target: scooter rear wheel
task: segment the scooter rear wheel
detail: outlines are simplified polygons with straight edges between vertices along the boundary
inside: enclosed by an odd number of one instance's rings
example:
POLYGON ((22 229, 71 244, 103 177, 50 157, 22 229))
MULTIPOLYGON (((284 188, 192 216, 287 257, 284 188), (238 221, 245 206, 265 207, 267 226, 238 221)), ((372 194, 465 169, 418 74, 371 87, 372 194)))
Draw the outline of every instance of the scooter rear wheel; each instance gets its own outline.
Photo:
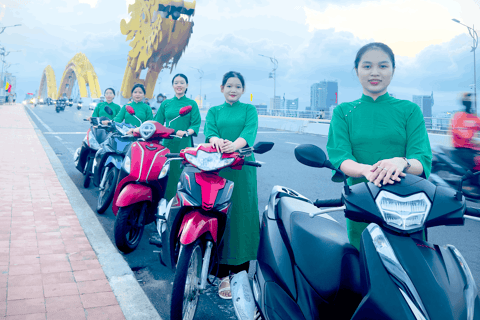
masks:
POLYGON ((83 184, 84 188, 88 188, 90 184, 91 178, 92 177, 90 177, 93 164, 93 158, 87 158, 87 166, 84 173, 84 179, 83 184))
POLYGON ((118 180, 119 171, 116 167, 112 167, 109 171, 107 175, 104 187, 100 192, 98 198, 96 210, 100 214, 104 213, 108 208, 113 199, 116 186, 117 178, 118 180))
POLYGON ((114 225, 114 233, 115 243, 118 249, 124 253, 127 254, 134 251, 139 244, 142 237, 145 225, 146 205, 144 202, 139 202, 126 207, 119 208, 114 225))
POLYGON ((201 271, 204 252, 201 240, 198 240, 193 243, 188 245, 182 245, 181 251, 179 256, 173 284, 170 315, 170 320, 193 320, 194 318, 198 303, 200 294, 199 286, 201 279, 201 271))

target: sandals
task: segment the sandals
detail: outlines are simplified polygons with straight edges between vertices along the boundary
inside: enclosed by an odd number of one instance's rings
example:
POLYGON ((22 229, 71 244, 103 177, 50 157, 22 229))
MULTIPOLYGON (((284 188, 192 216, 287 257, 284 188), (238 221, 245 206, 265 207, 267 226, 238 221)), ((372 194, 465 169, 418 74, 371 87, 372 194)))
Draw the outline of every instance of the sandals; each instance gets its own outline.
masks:
POLYGON ((232 299, 231 295, 231 291, 229 278, 228 276, 224 278, 223 278, 220 283, 219 286, 218 294, 220 298, 227 300, 231 300, 232 299), (230 296, 228 296, 222 295, 223 292, 227 292, 230 293, 230 296), (228 285, 221 287, 226 283, 228 283, 228 285))

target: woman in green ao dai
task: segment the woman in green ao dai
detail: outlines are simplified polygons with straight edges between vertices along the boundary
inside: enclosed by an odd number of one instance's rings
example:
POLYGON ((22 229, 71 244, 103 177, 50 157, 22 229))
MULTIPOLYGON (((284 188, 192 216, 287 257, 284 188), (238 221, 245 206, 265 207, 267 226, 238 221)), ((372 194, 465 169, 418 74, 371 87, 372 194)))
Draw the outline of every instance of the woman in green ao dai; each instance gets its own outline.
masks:
MULTIPOLYGON (((339 104, 334 110, 329 130, 327 149, 331 163, 336 167, 341 169, 349 178, 349 185, 369 181, 380 187, 386 184, 392 184, 399 181, 406 173, 422 176, 427 179, 431 170, 432 155, 428 136, 422 112, 418 105, 406 100, 400 100, 390 96, 387 90, 393 76, 395 68, 395 61, 393 52, 388 46, 382 43, 370 43, 361 48, 358 52, 354 64, 357 75, 363 88, 363 94, 361 98, 352 102, 339 104)), ((350 243, 359 249, 361 234, 366 227, 367 223, 355 222, 347 219, 347 230, 350 243)), ((337 182, 338 176, 331 178, 337 182)))
MULTIPOLYGON (((193 136, 197 136, 200 128, 201 118, 197 103, 193 100, 186 97, 186 93, 188 89, 188 78, 182 74, 176 74, 172 80, 172 85, 175 92, 175 96, 162 102, 154 120, 170 128, 177 130, 176 135, 180 138, 168 139, 164 139, 162 143, 165 147, 169 149, 171 153, 178 153, 183 149, 187 147, 193 147, 193 136), (189 105, 193 106, 191 112, 185 116, 177 118, 179 114, 180 109, 189 105), (188 133, 188 136, 184 137, 185 133, 188 133)), ((177 185, 182 171, 180 162, 173 160, 170 164, 170 168, 165 195, 165 199, 168 201, 175 196, 177 189, 177 185)))
MULTIPOLYGON (((259 220, 256 167, 245 166, 240 170, 225 169, 220 172, 220 176, 234 182, 234 190, 232 196, 232 209, 229 215, 223 240, 223 245, 220 249, 220 266, 217 274, 222 280, 219 289, 219 296, 224 299, 231 299, 230 285, 228 276, 230 272, 238 273, 244 270, 248 272, 249 261, 256 259, 259 240, 259 220)), ((206 140, 223 153, 231 153, 246 146, 254 146, 258 125, 258 115, 256 109, 253 105, 240 102, 240 98, 244 92, 245 84, 243 77, 240 73, 231 71, 224 75, 220 91, 224 94, 226 102, 221 105, 210 108, 207 115, 204 132, 206 140)), ((255 161, 254 156, 252 155, 244 159, 248 161, 255 161)))

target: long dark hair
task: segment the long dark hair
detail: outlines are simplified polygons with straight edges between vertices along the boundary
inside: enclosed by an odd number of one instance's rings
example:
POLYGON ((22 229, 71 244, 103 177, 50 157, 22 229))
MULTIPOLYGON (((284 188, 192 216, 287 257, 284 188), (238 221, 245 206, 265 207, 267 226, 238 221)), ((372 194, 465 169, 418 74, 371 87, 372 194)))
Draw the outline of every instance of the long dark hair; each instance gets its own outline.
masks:
POLYGON ((146 94, 146 90, 144 85, 140 83, 136 83, 132 88, 131 93, 132 95, 134 91, 136 88, 141 88, 144 94, 146 94))
POLYGON ((240 72, 230 71, 223 76, 222 85, 223 87, 227 83, 228 79, 234 77, 239 79, 242 85, 243 89, 245 88, 245 82, 243 77, 240 72))
POLYGON ((384 52, 390 57, 392 64, 392 69, 395 69, 395 59, 394 54, 390 47, 389 48, 386 44, 379 42, 373 42, 366 45, 359 49, 356 56, 354 63, 354 69, 358 71, 358 66, 361 59, 366 52, 372 50, 380 50, 384 52))
MULTIPOLYGON (((172 79, 172 86, 173 86, 175 78, 178 77, 182 77, 185 81, 188 86, 188 79, 186 75, 179 73, 180 74, 176 74, 172 79)), ((188 89, 187 87, 184 94, 186 95, 186 94, 188 90, 188 89)))

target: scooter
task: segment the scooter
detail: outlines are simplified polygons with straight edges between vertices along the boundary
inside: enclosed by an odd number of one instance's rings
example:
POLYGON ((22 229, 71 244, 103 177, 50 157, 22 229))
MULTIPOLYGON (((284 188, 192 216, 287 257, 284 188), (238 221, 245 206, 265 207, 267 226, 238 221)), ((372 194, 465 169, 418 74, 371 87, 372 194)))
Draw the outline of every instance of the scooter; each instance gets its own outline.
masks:
MULTIPOLYGON (((96 152, 100 149, 100 144, 104 142, 108 137, 108 133, 105 127, 100 123, 105 120, 110 120, 106 117, 94 117, 90 119, 91 127, 88 131, 82 143, 81 147, 77 149, 74 155, 74 162, 77 169, 84 174, 84 179, 83 184, 84 188, 89 188, 92 172, 92 170, 96 152)), ((88 121, 86 118, 84 121, 88 121)))
MULTIPOLYGON (((115 244, 119 250, 126 254, 135 250, 139 244, 144 230, 145 225, 155 221, 158 205, 163 198, 168 178, 169 164, 165 155, 169 153, 169 149, 160 144, 161 140, 174 138, 175 130, 166 127, 155 121, 150 121, 144 123, 132 133, 138 140, 132 143, 123 160, 112 205, 112 210, 116 216, 114 231, 115 244)), ((187 106, 180 109, 179 116, 185 116, 192 110, 192 106, 187 106)), ((127 106, 127 112, 134 116, 134 111, 131 106, 127 106)))
MULTIPOLYGON (((346 176, 329 162, 321 149, 313 145, 300 145, 294 150, 297 160, 307 166, 334 170, 344 177, 344 186, 341 198, 329 200, 317 200, 313 202, 296 191, 280 186, 274 187, 261 221, 260 241, 253 283, 253 295, 258 308, 258 318, 271 320, 282 319, 365 319, 419 320, 440 319, 480 319, 480 301, 472 274, 462 254, 453 245, 441 246, 430 243, 422 238, 427 228, 443 225, 463 225, 466 215, 480 216, 478 209, 466 208, 466 203, 461 191, 435 185, 420 177, 407 174, 400 182, 379 188, 372 183, 362 183, 349 187, 346 181, 346 176), (346 230, 327 213, 344 209, 345 217, 354 221, 370 223, 361 236, 360 252, 349 243, 346 230)), ((472 177, 470 171, 462 180, 472 177)))
POLYGON ((261 167, 259 162, 243 160, 253 153, 261 154, 270 150, 274 144, 270 142, 259 142, 253 147, 247 147, 233 153, 218 153, 216 148, 206 145, 201 145, 195 148, 186 148, 178 154, 165 154, 169 161, 182 160, 186 166, 181 175, 176 196, 167 204, 164 198, 160 203, 157 218, 157 229, 162 239, 162 248, 160 259, 162 264, 175 271, 170 314, 172 319, 193 319, 195 314, 200 294, 206 288, 208 275, 214 266, 218 264, 217 254, 212 256, 212 252, 216 252, 222 240, 228 216, 231 209, 231 198, 233 191, 234 183, 219 176, 219 172, 223 169, 228 168, 239 170, 245 165, 261 167))
MULTIPOLYGON (((453 188, 457 187, 461 179, 467 172, 473 168, 460 157, 455 154, 454 149, 442 146, 440 146, 432 150, 433 155, 432 162, 432 171, 428 180, 437 185, 445 186, 449 186, 453 188)), ((468 200, 476 202, 480 202, 480 188, 475 184, 470 183, 469 186, 474 188, 472 191, 464 186, 463 193, 468 200)))
POLYGON ((80 103, 77 103, 77 110, 80 110, 82 107, 82 103, 78 102, 80 103))
POLYGON ((109 125, 108 131, 111 132, 108 139, 101 144, 100 150, 96 153, 93 168, 93 182, 95 186, 99 187, 100 192, 99 192, 96 210, 101 214, 105 212, 112 201, 122 163, 126 153, 133 141, 131 135, 126 135, 129 130, 136 127, 135 126, 123 123, 112 121, 109 125))

